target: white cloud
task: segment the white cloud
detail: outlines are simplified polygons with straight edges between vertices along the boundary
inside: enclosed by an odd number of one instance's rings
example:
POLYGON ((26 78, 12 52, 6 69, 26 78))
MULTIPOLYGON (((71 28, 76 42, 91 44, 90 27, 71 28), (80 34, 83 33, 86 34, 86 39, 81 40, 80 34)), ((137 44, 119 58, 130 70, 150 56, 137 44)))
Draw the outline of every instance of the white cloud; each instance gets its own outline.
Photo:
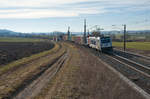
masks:
MULTIPOLYGON (((41 9, 25 9, 21 10, 17 9, 19 10, 0 10, 0 18, 39 18, 54 17, 70 17, 79 16, 79 14, 93 14, 100 13, 99 11, 92 9, 82 9, 74 10, 76 9, 66 10, 57 10, 41 9)), ((103 13, 102 11, 101 13, 103 13)))
POLYGON ((0 0, 1 7, 53 7, 58 6, 64 4, 76 3, 81 2, 86 2, 91 0, 0 0))
MULTIPOLYGON (((41 10, 36 9, 38 10, 26 9, 25 10, 21 11, 23 10, 10 10, 6 11, 8 13, 6 14, 7 13, 0 14, 0 18, 38 18, 53 17, 59 17, 61 14, 61 17, 68 17, 75 16, 79 15, 76 13, 72 13, 67 11, 63 11, 51 10, 43 10, 39 9, 41 10)), ((0 13, 3 12, 5 11, 1 11, 0 12, 0 13)))
POLYGON ((81 14, 96 14, 108 12, 112 11, 119 12, 119 7, 127 7, 127 10, 129 10, 133 11, 133 6, 139 10, 142 9, 147 9, 150 3, 149 0, 0 0, 0 18, 37 18, 56 17, 69 17, 78 16, 81 14), (87 2, 96 2, 97 5, 95 6, 87 2), (80 5, 76 5, 75 3, 79 3, 81 2, 85 2, 80 5), (108 11, 108 8, 117 8, 114 10, 109 9, 108 11), (90 8, 89 6, 85 6, 84 3, 88 3, 85 5, 90 5, 90 8), (143 6, 146 5, 145 7, 140 7, 143 6), (71 7, 70 5, 71 3, 71 7))
POLYGON ((84 2, 101 2, 107 4, 118 5, 116 4, 121 5, 133 5, 133 4, 135 5, 144 4, 148 2, 150 3, 150 1, 148 0, 0 0, 0 4, 1 4, 0 8, 7 7, 52 7, 59 6, 65 4, 77 3, 84 2))

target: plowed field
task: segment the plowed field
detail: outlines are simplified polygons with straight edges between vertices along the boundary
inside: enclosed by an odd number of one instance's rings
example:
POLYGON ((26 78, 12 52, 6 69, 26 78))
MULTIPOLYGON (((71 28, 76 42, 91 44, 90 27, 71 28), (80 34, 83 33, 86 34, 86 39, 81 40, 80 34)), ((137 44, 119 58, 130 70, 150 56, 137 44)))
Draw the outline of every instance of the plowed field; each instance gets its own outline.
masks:
POLYGON ((32 56, 30 55, 35 54, 43 51, 48 50, 54 47, 54 44, 53 44, 49 42, 0 42, 0 65, 3 65, 8 63, 22 58, 25 57, 32 56))

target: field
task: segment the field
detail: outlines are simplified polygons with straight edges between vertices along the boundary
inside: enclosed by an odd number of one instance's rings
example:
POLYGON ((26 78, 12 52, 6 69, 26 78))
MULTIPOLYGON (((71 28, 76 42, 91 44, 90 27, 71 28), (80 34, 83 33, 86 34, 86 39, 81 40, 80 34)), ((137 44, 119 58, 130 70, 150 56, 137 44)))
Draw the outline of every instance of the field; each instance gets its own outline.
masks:
POLYGON ((26 38, 12 37, 0 37, 0 42, 37 42, 46 41, 44 39, 40 39, 34 38, 35 39, 31 38, 26 38))
POLYGON ((8 63, 22 58, 25 57, 32 56, 30 55, 35 54, 43 51, 48 50, 52 48, 53 48, 54 45, 52 43, 48 42, 44 42, 44 39, 42 43, 41 41, 43 40, 35 39, 19 38, 0 38, 0 65, 3 65, 8 63))
MULTIPOLYGON (((136 49, 137 50, 141 50, 150 51, 150 42, 127 42, 126 45, 127 48, 136 49)), ((114 42, 112 43, 114 47, 123 47, 123 42, 114 42)))

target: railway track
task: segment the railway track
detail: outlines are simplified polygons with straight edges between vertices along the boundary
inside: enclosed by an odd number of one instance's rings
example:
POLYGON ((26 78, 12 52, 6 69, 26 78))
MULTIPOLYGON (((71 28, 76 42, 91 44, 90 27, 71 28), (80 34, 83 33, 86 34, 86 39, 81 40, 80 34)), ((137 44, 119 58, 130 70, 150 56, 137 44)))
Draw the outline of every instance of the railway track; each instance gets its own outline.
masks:
MULTIPOLYGON (((114 68, 125 76, 141 88, 146 92, 149 94, 150 94, 150 68, 148 62, 149 62, 148 60, 146 64, 142 64, 142 62, 136 62, 139 60, 136 60, 136 61, 130 58, 131 56, 132 55, 128 56, 124 54, 125 55, 116 54, 116 52, 111 55, 109 54, 102 53, 93 49, 90 49, 90 51, 100 58, 102 60, 113 67, 114 68)), ((131 57, 135 57, 134 55, 131 57)), ((137 57, 135 58, 140 58, 138 57, 137 57)))
MULTIPOLYGON (((150 60, 150 57, 149 56, 145 56, 140 54, 127 51, 125 51, 126 54, 128 54, 138 57, 140 57, 150 60)), ((118 51, 124 53, 124 51, 121 50, 116 48, 112 48, 116 51, 118 51)))
POLYGON ((115 54, 112 56, 110 57, 112 57, 118 61, 124 63, 128 65, 128 67, 132 67, 130 68, 134 69, 139 72, 149 77, 150 77, 150 67, 148 67, 144 65, 140 64, 136 62, 123 57, 115 54))
POLYGON ((143 66, 150 67, 150 57, 148 57, 141 55, 136 54, 129 52, 124 51, 126 52, 124 52, 120 50, 114 49, 114 54, 128 59, 132 61, 137 63, 138 64, 145 65, 143 66))

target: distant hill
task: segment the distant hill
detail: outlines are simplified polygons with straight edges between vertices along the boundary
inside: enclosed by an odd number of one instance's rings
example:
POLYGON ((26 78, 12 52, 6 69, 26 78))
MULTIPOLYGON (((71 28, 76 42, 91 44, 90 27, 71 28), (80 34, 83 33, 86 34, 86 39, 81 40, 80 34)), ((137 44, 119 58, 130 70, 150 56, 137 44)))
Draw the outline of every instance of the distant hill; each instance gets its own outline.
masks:
MULTIPOLYGON (((20 32, 15 32, 10 30, 4 29, 0 29, 0 37, 42 37, 53 36, 67 34, 67 32, 54 31, 54 32, 44 33, 40 32, 42 33, 20 33, 22 32, 18 33, 20 32)), ((131 30, 127 31, 127 33, 132 35, 133 34, 141 34, 145 35, 146 34, 150 34, 150 30, 140 30, 134 31, 131 30)), ((122 31, 101 31, 102 34, 121 34, 124 32, 122 31)), ((72 35, 83 35, 83 32, 71 32, 72 35)))
POLYGON ((4 29, 0 29, 0 37, 17 37, 30 38, 40 38, 47 39, 51 39, 52 35, 51 37, 52 33, 51 34, 49 33, 26 33, 16 32, 9 30, 4 29))
POLYGON ((20 34, 19 33, 11 31, 12 30, 0 29, 0 36, 12 36, 20 34))

